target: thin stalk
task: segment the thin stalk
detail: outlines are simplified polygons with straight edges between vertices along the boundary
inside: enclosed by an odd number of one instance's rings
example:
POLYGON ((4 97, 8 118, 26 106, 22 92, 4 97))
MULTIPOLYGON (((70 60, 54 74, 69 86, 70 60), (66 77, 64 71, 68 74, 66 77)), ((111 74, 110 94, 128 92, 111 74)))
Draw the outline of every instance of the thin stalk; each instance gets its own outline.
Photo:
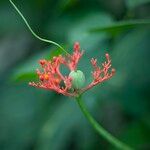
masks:
POLYGON ((55 42, 44 38, 42 38, 33 31, 33 30, 23 15, 17 7, 12 0, 9 0, 9 1, 12 5, 14 8, 18 13, 21 17, 28 28, 32 34, 33 36, 42 41, 48 43, 53 44, 60 48, 62 50, 67 54, 69 54, 62 46, 55 42))
POLYGON ((76 97, 76 99, 80 108, 84 115, 90 123, 95 130, 96 130, 98 134, 102 136, 104 138, 110 143, 118 149, 123 150, 133 150, 133 148, 129 147, 129 146, 122 142, 112 135, 107 131, 94 119, 86 108, 82 100, 82 97, 80 96, 78 97, 76 97))

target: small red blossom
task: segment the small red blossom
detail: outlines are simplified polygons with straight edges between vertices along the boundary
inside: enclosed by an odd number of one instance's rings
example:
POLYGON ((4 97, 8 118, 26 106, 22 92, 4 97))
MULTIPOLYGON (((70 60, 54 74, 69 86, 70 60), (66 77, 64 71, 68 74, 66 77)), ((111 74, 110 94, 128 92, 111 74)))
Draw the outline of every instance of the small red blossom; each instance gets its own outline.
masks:
POLYGON ((77 72, 77 67, 78 63, 81 58, 83 54, 83 51, 80 50, 80 45, 77 41, 74 45, 74 50, 72 55, 68 55, 64 57, 60 55, 55 57, 54 56, 52 60, 47 60, 43 59, 39 61, 40 66, 41 64, 42 71, 41 71, 37 69, 37 74, 39 78, 39 82, 38 83, 32 82, 29 83, 29 85, 36 87, 45 89, 50 90, 56 91, 57 93, 62 94, 66 96, 77 96, 82 93, 88 90, 94 86, 98 84, 103 82, 103 81, 107 80, 113 76, 115 72, 115 69, 111 69, 111 60, 109 54, 105 54, 106 60, 102 65, 101 68, 97 63, 97 59, 92 58, 91 61, 91 63, 93 67, 92 76, 93 76, 93 80, 90 84, 85 87, 78 89, 73 88, 73 84, 75 84, 77 88, 77 86, 73 81, 83 81, 83 77, 84 73, 82 76, 79 80, 77 78, 83 73, 81 72, 72 76, 78 77, 74 80, 71 76, 64 76, 60 71, 60 65, 65 65, 69 69, 72 74, 77 72))

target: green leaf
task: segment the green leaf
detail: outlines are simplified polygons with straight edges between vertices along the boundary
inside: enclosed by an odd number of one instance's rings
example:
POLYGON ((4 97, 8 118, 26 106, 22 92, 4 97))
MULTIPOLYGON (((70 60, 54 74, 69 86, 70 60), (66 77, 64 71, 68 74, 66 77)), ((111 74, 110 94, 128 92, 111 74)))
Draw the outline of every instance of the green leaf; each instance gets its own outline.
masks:
POLYGON ((140 5, 150 2, 150 0, 126 0, 126 3, 129 8, 134 8, 140 5))
POLYGON ((146 112, 148 112, 149 108, 148 109, 149 97, 148 99, 149 91, 148 93, 149 86, 148 84, 150 79, 149 62, 149 38, 150 32, 149 28, 137 28, 139 29, 133 31, 129 33, 125 36, 121 37, 121 39, 117 39, 115 46, 113 48, 112 59, 113 65, 116 69, 116 74, 111 80, 111 82, 114 87, 113 89, 116 89, 118 95, 123 102, 126 109, 131 114, 139 117, 145 115, 146 112), (142 88, 145 87, 144 89, 142 88), (120 97, 119 95, 120 92, 120 97))
POLYGON ((148 119, 146 120, 139 120, 132 123, 127 126, 129 127, 125 129, 124 134, 122 137, 124 139, 126 139, 127 143, 128 143, 134 147, 136 149, 145 149, 145 150, 150 148, 149 143, 148 145, 150 137, 149 130, 150 132, 150 125, 149 127, 146 121, 150 120, 149 119, 149 117, 145 119, 148 119))
POLYGON ((69 43, 74 43, 75 41, 79 41, 82 47, 84 47, 86 49, 92 49, 93 47, 93 46, 101 44, 99 43, 107 39, 108 36, 104 33, 102 33, 99 35, 92 34, 88 32, 91 28, 97 28, 101 26, 105 26, 109 24, 112 24, 113 20, 111 16, 109 14, 102 12, 96 12, 94 13, 89 13, 84 16, 81 17, 74 25, 70 31, 68 37, 69 43))
POLYGON ((47 49, 38 54, 33 56, 21 64, 21 65, 14 69, 14 70, 10 78, 11 81, 15 81, 16 82, 20 81, 24 81, 28 82, 26 81, 36 80, 37 78, 35 70, 40 67, 38 63, 39 60, 42 59, 46 59, 50 60, 55 56, 57 56, 63 53, 61 49, 57 49, 57 50, 54 49, 50 51, 51 50, 47 49))
POLYGON ((118 22, 106 25, 101 27, 92 28, 88 31, 91 33, 98 33, 105 32, 110 33, 114 35, 124 31, 127 30, 139 27, 140 26, 146 26, 150 25, 150 20, 148 19, 146 20, 138 20, 126 21, 118 22))
POLYGON ((0 108, 1 121, 2 123, 0 129, 0 140, 4 142, 4 143, 1 143, 0 149, 10 150, 26 150, 26 145, 34 141, 35 142, 37 138, 37 133, 39 132, 39 128, 42 121, 42 116, 46 116, 46 113, 50 111, 53 99, 53 92, 48 92, 40 89, 36 89, 28 86, 29 85, 22 83, 24 84, 3 85, 1 88, 1 92, 0 97, 1 95, 0 108), (8 144, 4 144, 6 143, 10 143, 8 144))
POLYGON ((7 5, 1 4, 0 5, 0 19, 1 17, 0 26, 0 30, 1 28, 0 32, 1 36, 3 34, 9 33, 7 32, 12 32, 17 33, 15 32, 20 32, 22 27, 23 27, 23 23, 19 21, 17 21, 18 17, 14 15, 14 12, 13 14, 12 10, 8 4, 7 2, 7 5), (10 24, 11 21, 11 26, 10 24))
POLYGON ((48 149, 56 150, 60 150, 64 149, 68 142, 67 142, 71 134, 72 134, 73 126, 79 123, 80 118, 79 120, 80 114, 79 116, 80 110, 79 112, 76 106, 75 101, 68 101, 64 100, 63 103, 58 105, 52 115, 53 116, 50 116, 43 126, 40 133, 38 141, 36 147, 37 150, 50 150, 48 149))

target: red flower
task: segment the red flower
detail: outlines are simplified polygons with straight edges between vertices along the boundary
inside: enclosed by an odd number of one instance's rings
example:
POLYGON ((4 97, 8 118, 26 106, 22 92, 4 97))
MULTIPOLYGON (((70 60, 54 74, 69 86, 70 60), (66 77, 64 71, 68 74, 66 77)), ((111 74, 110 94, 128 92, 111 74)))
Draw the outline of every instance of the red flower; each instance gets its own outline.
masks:
POLYGON ((38 83, 30 82, 29 85, 49 90, 53 90, 57 92, 58 93, 68 96, 77 96, 82 93, 86 91, 96 85, 110 78, 114 75, 115 71, 115 69, 111 69, 111 71, 109 71, 111 67, 111 61, 109 55, 110 54, 106 54, 106 61, 102 64, 102 68, 99 68, 101 67, 97 65, 97 59, 91 58, 91 63, 94 69, 92 73, 93 79, 93 80, 90 84, 83 88, 79 85, 83 84, 85 79, 84 75, 81 71, 77 70, 77 66, 79 61, 83 54, 83 51, 80 51, 80 46, 78 42, 77 41, 74 45, 74 51, 72 55, 67 55, 66 57, 60 56, 55 57, 54 56, 52 60, 46 60, 44 59, 39 61, 39 65, 40 64, 42 68, 42 73, 41 71, 37 69, 37 74, 39 78, 40 81, 38 83), (62 65, 62 64, 69 68, 69 69, 71 73, 67 76, 62 75, 60 71, 60 65, 62 65))

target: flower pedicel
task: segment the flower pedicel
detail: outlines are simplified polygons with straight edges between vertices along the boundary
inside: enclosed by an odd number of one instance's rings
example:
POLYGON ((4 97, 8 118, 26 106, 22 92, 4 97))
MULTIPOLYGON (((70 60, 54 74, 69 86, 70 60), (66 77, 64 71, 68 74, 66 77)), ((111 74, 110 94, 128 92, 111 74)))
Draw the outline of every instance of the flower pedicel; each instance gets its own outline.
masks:
POLYGON ((38 68, 37 70, 37 74, 39 78, 39 82, 38 83, 32 82, 29 83, 29 85, 36 87, 55 91, 66 96, 71 96, 75 97, 81 94, 96 85, 110 78, 114 75, 115 71, 115 69, 111 69, 111 60, 109 54, 105 54, 106 60, 103 64, 102 62, 102 67, 98 66, 97 61, 97 59, 91 58, 91 63, 94 69, 92 73, 93 81, 88 85, 84 87, 85 79, 84 73, 80 70, 77 70, 77 65, 83 54, 83 51, 80 50, 80 45, 77 41, 74 45, 74 51, 72 55, 68 54, 64 57, 61 55, 53 57, 52 60, 47 60, 43 59, 39 61, 39 63, 42 67, 42 71, 41 72, 38 68), (70 71, 69 75, 68 76, 64 76, 60 71, 60 65, 65 65, 70 71))

